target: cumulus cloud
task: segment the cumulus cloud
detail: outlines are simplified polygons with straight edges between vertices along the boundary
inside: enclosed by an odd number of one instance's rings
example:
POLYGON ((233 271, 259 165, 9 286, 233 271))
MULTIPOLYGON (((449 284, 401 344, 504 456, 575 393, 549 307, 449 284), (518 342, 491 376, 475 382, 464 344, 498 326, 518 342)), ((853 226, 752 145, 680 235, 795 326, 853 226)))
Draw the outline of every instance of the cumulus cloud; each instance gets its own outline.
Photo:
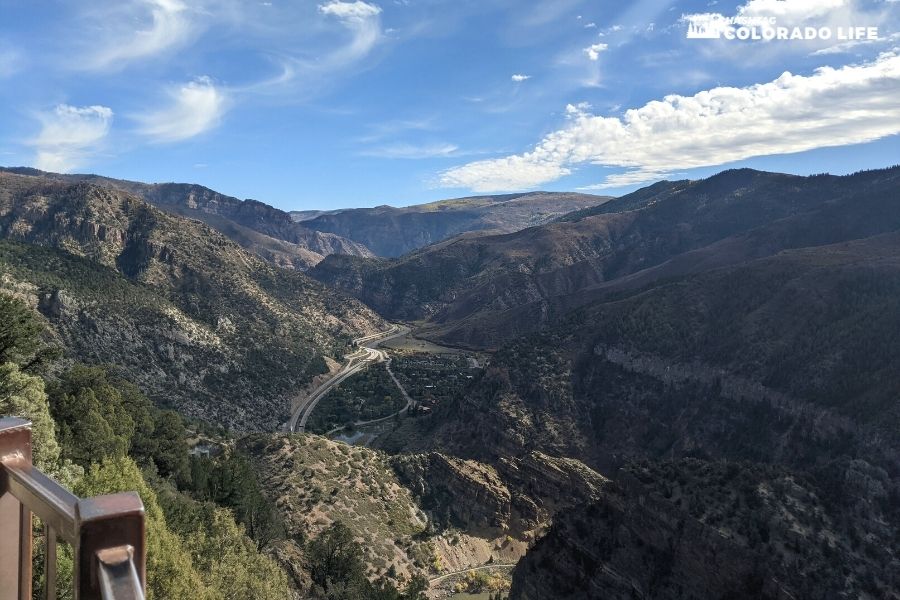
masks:
POLYGON ((157 142, 173 142, 191 138, 207 131, 218 125, 227 108, 227 95, 216 87, 209 77, 202 77, 169 91, 170 101, 169 105, 161 109, 139 117, 140 133, 157 142))
POLYGON ((108 36, 90 40, 91 49, 87 58, 75 66, 92 70, 119 69, 136 60, 153 56, 180 47, 194 38, 196 34, 196 23, 191 19, 192 13, 188 7, 179 0, 131 0, 118 4, 112 12, 92 13, 91 18, 102 22, 104 31, 111 32, 108 36), (143 23, 135 31, 134 22, 143 23))
POLYGON ((520 74, 515 74, 510 78, 514 82, 523 82, 531 78, 531 76, 530 75, 520 74))
POLYGON ((546 136, 532 151, 504 158, 473 162, 441 173, 441 184, 446 187, 463 187, 482 192, 528 189, 561 178, 580 165, 589 164, 626 169, 624 173, 606 179, 595 188, 652 181, 676 170, 719 165, 752 157, 800 152, 819 148, 863 143, 900 133, 900 54, 891 51, 870 62, 838 68, 824 67, 807 76, 785 73, 774 81, 743 87, 718 87, 689 96, 671 95, 627 112, 620 118, 593 115, 576 106, 569 106, 567 126, 546 136))
POLYGON ((53 111, 39 114, 38 118, 42 125, 40 133, 29 143, 36 148, 35 166, 42 170, 58 172, 67 172, 81 165, 95 150, 97 146, 108 135, 113 118, 113 112, 110 108, 98 105, 81 107, 59 104, 53 111))
POLYGON ((608 49, 608 45, 604 43, 597 43, 583 49, 583 51, 588 57, 592 61, 598 61, 600 54, 608 49))

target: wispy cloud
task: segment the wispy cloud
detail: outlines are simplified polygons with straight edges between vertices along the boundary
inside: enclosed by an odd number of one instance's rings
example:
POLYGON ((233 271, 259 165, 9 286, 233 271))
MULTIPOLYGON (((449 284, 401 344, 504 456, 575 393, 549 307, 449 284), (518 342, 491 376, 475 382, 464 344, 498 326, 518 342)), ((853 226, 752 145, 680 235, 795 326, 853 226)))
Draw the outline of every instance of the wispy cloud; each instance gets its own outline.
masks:
POLYGON ((140 124, 139 132, 156 142, 174 142, 194 137, 207 131, 218 125, 227 109, 228 99, 227 94, 216 87, 210 78, 202 77, 183 85, 169 90, 170 103, 164 108, 136 117, 140 124))
POLYGON ((67 172, 83 164, 108 134, 113 118, 113 112, 110 108, 98 105, 82 107, 59 104, 54 110, 36 115, 41 123, 41 132, 29 143, 36 148, 35 165, 39 169, 57 172, 67 172))
POLYGON ((622 118, 597 116, 569 105, 567 126, 545 137, 531 152, 503 158, 474 162, 443 172, 440 181, 446 187, 463 187, 482 192, 527 189, 565 176, 581 165, 590 164, 627 169, 625 173, 601 182, 600 186, 649 181, 676 170, 717 165, 752 157, 793 153, 819 148, 863 143, 900 133, 900 54, 891 51, 868 63, 837 68, 824 67, 807 76, 785 73, 774 81, 741 88, 719 87, 689 96, 672 95, 626 112, 622 118))
POLYGON ((426 118, 396 119, 371 124, 367 126, 367 133, 356 139, 362 143, 373 143, 386 140, 407 132, 421 132, 435 129, 435 119, 431 117, 426 118))
POLYGON ((343 63, 355 61, 368 54, 383 37, 380 19, 381 10, 379 6, 358 0, 354 2, 346 2, 335 0, 318 6, 319 13, 336 18, 343 26, 352 32, 352 39, 350 43, 331 56, 329 63, 343 63))
MULTIPOLYGON (((855 40, 839 43, 817 50, 810 55, 815 56, 822 56, 827 55, 853 53, 865 47, 869 47, 880 46, 885 47, 890 46, 900 41, 900 32, 896 32, 885 37, 874 40, 862 39, 864 40, 855 40)), ((898 0, 888 0, 892 2, 898 0)))
POLYGON ((393 159, 408 159, 412 160, 452 156, 456 154, 459 149, 457 145, 446 143, 440 143, 420 145, 402 143, 386 145, 362 151, 360 154, 364 156, 393 159))
POLYGON ((0 78, 5 78, 14 74, 20 70, 22 66, 23 58, 21 54, 16 50, 0 44, 0 78))
POLYGON ((531 75, 519 74, 514 74, 510 77, 512 81, 517 83, 527 81, 525 80, 531 79, 531 75))
POLYGON ((197 23, 191 18, 193 13, 190 8, 179 0, 125 0, 110 11, 92 12, 86 17, 102 24, 102 31, 109 33, 99 39, 89 39, 90 49, 86 58, 80 58, 74 67, 89 70, 114 70, 123 68, 133 61, 150 57, 179 48, 193 39, 197 32, 197 23))

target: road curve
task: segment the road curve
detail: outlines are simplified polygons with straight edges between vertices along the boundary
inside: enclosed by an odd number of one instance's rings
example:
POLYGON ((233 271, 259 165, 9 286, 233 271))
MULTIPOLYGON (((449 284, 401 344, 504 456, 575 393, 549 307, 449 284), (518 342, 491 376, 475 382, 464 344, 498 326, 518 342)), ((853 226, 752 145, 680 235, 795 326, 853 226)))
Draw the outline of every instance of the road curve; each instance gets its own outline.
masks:
POLYGON ((501 563, 499 564, 490 564, 473 567, 451 572, 438 576, 429 579, 429 583, 433 585, 433 584, 454 576, 464 574, 470 571, 477 571, 493 569, 509 568, 513 568, 517 566, 516 564, 508 563, 501 563))
POLYGON ((387 360, 387 355, 382 351, 376 349, 379 344, 390 339, 404 335, 410 331, 407 327, 394 324, 386 331, 354 339, 354 344, 360 348, 345 357, 345 363, 337 373, 313 391, 294 411, 288 423, 288 431, 304 433, 308 418, 319 402, 331 389, 370 364, 387 360))

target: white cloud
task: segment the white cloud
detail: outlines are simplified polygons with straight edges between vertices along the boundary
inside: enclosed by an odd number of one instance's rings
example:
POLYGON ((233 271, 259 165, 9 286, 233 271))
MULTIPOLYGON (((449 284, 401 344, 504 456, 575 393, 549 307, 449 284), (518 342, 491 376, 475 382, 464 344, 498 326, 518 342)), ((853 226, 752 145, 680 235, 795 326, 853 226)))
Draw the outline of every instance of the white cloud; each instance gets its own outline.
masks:
POLYGON ((344 2, 337 0, 319 6, 318 9, 322 14, 331 15, 343 20, 350 21, 363 21, 379 15, 382 12, 380 7, 358 0, 354 2, 344 2))
POLYGON ((191 138, 207 131, 218 125, 227 108, 228 100, 227 95, 216 87, 208 77, 202 77, 169 91, 171 101, 170 105, 162 109, 136 118, 141 122, 140 133, 158 142, 172 142, 191 138))
MULTIPOLYGON (((900 40, 900 31, 876 40, 855 40, 840 43, 817 50, 811 53, 812 56, 822 56, 826 55, 851 53, 862 48, 881 45, 882 46, 889 46, 900 40)), ((900 0, 887 0, 890 1, 900 1, 900 0)))
POLYGON ((459 150, 458 146, 452 144, 442 143, 419 145, 400 143, 378 147, 361 152, 361 155, 381 158, 398 159, 422 159, 452 156, 459 150))
POLYGON ((523 82, 529 79, 532 79, 530 75, 519 74, 515 74, 510 78, 514 82, 523 82))
POLYGON ((838 9, 844 8, 853 4, 852 0, 751 0, 738 8, 738 15, 742 16, 755 17, 775 16, 789 21, 800 21, 825 16, 838 9))
POLYGON ((583 51, 588 57, 592 61, 597 61, 600 54, 608 49, 608 45, 604 43, 597 43, 583 49, 583 51))
MULTIPOLYGON (((837 11, 852 8, 855 0, 750 0, 744 4, 737 7, 735 16, 742 17, 776 17, 780 25, 791 25, 832 15, 837 11)), ((682 16, 682 20, 691 20, 695 18, 726 17, 720 13, 697 13, 682 16)))
POLYGON ((352 3, 337 0, 318 6, 319 13, 337 18, 341 24, 352 32, 353 36, 350 44, 334 53, 328 62, 332 65, 338 66, 358 60, 370 52, 383 37, 380 20, 381 7, 358 0, 352 3))
POLYGON ((91 13, 88 17, 102 24, 102 31, 113 32, 105 37, 89 40, 91 49, 86 60, 80 60, 76 67, 91 70, 119 69, 136 60, 153 56, 183 46, 196 36, 196 24, 192 19, 192 11, 179 0, 129 0, 118 4, 112 12, 91 13), (144 24, 135 29, 134 22, 144 24))
POLYGON ((446 187, 465 187, 480 192, 527 189, 560 178, 578 166, 588 164, 623 168, 627 171, 598 185, 646 182, 677 170, 718 165, 751 157, 795 153, 819 148, 862 143, 900 133, 900 56, 897 52, 885 53, 872 62, 838 68, 824 67, 807 76, 785 73, 774 81, 741 88, 723 87, 702 91, 690 97, 672 95, 626 112, 621 118, 596 116, 569 105, 567 126, 545 137, 532 151, 504 158, 473 162, 441 173, 441 184, 446 187))
POLYGON ((35 167, 44 170, 58 172, 67 172, 81 165, 93 152, 98 144, 108 135, 113 117, 113 112, 110 108, 98 105, 82 107, 76 107, 60 103, 52 112, 38 114, 42 127, 40 133, 29 143, 36 148, 35 167))

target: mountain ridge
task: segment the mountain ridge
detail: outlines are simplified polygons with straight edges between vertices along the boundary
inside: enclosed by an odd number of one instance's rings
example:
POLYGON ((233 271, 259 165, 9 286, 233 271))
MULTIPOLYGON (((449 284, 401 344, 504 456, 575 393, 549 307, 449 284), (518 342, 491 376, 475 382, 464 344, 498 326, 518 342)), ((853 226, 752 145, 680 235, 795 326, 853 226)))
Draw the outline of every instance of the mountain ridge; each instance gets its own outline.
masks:
POLYGON ((900 221, 900 210, 890 199, 900 177, 900 167, 852 175, 803 177, 750 171, 731 171, 697 182, 656 185, 598 207, 599 212, 503 235, 455 238, 393 260, 368 260, 349 257, 329 257, 310 272, 313 277, 347 291, 390 318, 420 322, 423 335, 444 343, 490 349, 517 335, 541 328, 558 315, 619 285, 649 285, 655 280, 769 255, 791 247, 827 244, 888 231, 900 221), (625 205, 624 212, 602 213, 609 204, 625 205))
POLYGON ((329 254, 336 253, 373 256, 365 246, 336 235, 312 230, 294 221, 288 213, 257 200, 242 200, 222 194, 199 184, 179 183, 159 183, 151 184, 110 178, 98 175, 73 175, 50 173, 28 168, 0 168, 0 172, 4 172, 67 182, 84 182, 129 192, 164 210, 174 214, 203 221, 247 249, 278 266, 305 271, 329 254))
POLYGON ((540 192, 534 192, 488 196, 473 196, 444 200, 398 208, 386 205, 370 208, 344 209, 321 214, 303 222, 307 227, 336 234, 361 242, 380 257, 396 257, 463 234, 482 234, 508 233, 552 221, 570 212, 609 201, 611 197, 565 192, 540 192))
POLYGON ((275 429, 286 418, 288 397, 319 373, 326 371, 325 357, 340 357, 353 337, 383 329, 384 321, 361 304, 331 291, 297 271, 281 269, 251 254, 206 224, 170 214, 129 193, 108 187, 0 173, 0 237, 3 247, 0 269, 2 287, 21 297, 44 314, 73 359, 117 364, 157 402, 175 407, 192 416, 245 429, 275 429))

